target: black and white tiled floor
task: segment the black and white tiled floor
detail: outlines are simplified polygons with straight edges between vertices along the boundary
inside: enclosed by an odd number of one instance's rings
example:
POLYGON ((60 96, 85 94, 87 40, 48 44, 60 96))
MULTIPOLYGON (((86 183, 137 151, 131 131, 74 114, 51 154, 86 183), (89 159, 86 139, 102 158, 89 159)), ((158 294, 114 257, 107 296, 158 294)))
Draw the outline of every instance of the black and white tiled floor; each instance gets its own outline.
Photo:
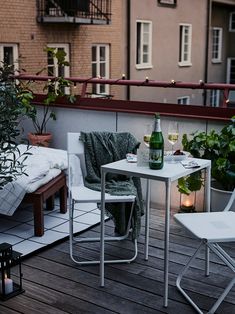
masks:
MULTIPOLYGON (((33 216, 32 206, 28 205, 21 205, 14 214, 13 216, 0 215, 0 243, 6 242, 12 245, 14 250, 20 252, 25 256, 46 246, 64 238, 68 237, 69 229, 69 213, 63 214, 59 213, 59 203, 57 199, 55 202, 55 209, 52 211, 48 211, 44 210, 44 222, 45 232, 42 237, 34 237, 33 216)), ((98 223, 100 219, 100 212, 96 204, 92 203, 87 204, 81 204, 76 206, 75 217, 74 232, 81 232, 98 223)))

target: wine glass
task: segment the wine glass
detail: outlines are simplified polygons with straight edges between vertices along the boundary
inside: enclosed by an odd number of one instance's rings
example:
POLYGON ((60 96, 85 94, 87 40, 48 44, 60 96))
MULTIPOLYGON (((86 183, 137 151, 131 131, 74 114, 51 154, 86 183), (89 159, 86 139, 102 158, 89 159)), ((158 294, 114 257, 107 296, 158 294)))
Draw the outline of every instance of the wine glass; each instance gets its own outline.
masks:
POLYGON ((174 158, 173 156, 174 150, 174 146, 175 144, 178 140, 179 135, 178 126, 178 122, 170 122, 168 128, 168 140, 169 142, 172 146, 172 150, 171 155, 172 153, 172 158, 171 162, 174 162, 174 158))
POLYGON ((149 147, 149 144, 152 131, 152 126, 151 124, 147 124, 146 127, 145 134, 144 132, 143 140, 146 146, 149 147))

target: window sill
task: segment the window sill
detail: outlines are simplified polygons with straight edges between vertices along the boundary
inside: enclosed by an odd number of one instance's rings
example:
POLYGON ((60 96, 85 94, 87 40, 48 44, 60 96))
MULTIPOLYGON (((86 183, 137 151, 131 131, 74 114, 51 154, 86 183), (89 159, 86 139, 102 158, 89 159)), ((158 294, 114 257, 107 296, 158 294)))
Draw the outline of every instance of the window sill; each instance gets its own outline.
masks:
POLYGON ((178 62, 178 65, 181 67, 188 67, 192 66, 192 63, 190 62, 178 62))
POLYGON ((222 60, 218 59, 219 60, 215 59, 213 59, 210 61, 214 64, 221 64, 222 62, 222 60))
POLYGON ((138 70, 151 69, 154 67, 150 64, 148 64, 144 65, 146 64, 142 64, 140 65, 136 65, 136 69, 138 70))

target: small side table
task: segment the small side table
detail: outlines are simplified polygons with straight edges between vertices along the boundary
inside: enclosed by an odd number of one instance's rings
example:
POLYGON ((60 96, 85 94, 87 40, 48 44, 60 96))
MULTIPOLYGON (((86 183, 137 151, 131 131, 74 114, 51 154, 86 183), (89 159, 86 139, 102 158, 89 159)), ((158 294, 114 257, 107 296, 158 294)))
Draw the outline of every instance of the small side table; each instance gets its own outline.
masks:
POLYGON ((43 236, 44 232, 44 222, 43 205, 46 201, 46 210, 53 210, 54 206, 54 197, 56 192, 59 192, 60 208, 61 213, 67 213, 67 193, 66 176, 64 172, 61 172, 60 174, 36 190, 35 192, 26 194, 22 202, 30 203, 33 205, 34 217, 34 232, 35 236, 43 236))

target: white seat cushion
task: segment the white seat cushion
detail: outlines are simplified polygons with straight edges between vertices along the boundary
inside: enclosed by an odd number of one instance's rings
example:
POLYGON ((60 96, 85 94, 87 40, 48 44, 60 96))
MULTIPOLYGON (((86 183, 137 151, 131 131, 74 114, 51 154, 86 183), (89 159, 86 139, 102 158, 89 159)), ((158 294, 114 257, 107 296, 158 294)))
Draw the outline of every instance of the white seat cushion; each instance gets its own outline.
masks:
MULTIPOLYGON (((71 195, 75 202, 89 203, 92 202, 101 202, 101 192, 99 191, 92 190, 82 185, 80 186, 73 186, 71 189, 71 195)), ((112 195, 105 193, 105 202, 132 202, 136 199, 134 195, 126 195, 122 196, 112 195)))
POLYGON ((213 212, 191 213, 185 213, 175 214, 174 218, 189 231, 197 237, 201 239, 206 239, 210 242, 220 242, 235 241, 235 212, 226 211, 228 212, 213 212))

